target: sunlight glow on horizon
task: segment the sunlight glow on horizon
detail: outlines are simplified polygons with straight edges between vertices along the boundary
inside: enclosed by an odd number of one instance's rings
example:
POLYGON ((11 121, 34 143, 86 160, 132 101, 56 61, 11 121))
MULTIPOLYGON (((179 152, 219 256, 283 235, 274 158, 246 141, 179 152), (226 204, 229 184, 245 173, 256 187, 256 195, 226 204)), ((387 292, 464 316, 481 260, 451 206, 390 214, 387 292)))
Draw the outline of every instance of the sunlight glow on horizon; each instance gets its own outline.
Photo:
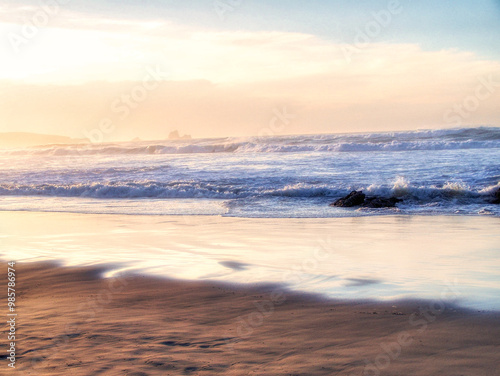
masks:
MULTIPOLYGON (((0 106, 0 132, 24 131, 80 137, 85 130, 94 127, 103 118, 115 116, 125 130, 114 133, 113 139, 126 139, 135 136, 150 138, 164 137, 165 128, 179 129, 199 137, 231 135, 236 136, 256 135, 268 122, 275 108, 288 107, 297 113, 297 118, 284 133, 316 133, 423 128, 441 128, 453 125, 444 121, 446 113, 475 93, 479 81, 500 82, 500 61, 483 58, 472 52, 454 49, 428 50, 415 43, 391 43, 374 40, 355 46, 326 39, 317 35, 300 32, 231 30, 219 30, 180 24, 167 20, 112 19, 68 12, 40 31, 32 39, 21 43, 16 54, 6 37, 0 47, 4 59, 0 60, 0 83, 9 94, 0 106), (152 82, 141 98, 128 104, 127 117, 118 117, 120 101, 145 80, 152 82)), ((494 91, 463 119, 463 125, 499 125, 498 90, 494 91)), ((3 21, 0 25, 0 33, 7 35, 20 30, 19 25, 3 21)), ((33 12, 33 8, 20 6, 11 12, 33 12)))

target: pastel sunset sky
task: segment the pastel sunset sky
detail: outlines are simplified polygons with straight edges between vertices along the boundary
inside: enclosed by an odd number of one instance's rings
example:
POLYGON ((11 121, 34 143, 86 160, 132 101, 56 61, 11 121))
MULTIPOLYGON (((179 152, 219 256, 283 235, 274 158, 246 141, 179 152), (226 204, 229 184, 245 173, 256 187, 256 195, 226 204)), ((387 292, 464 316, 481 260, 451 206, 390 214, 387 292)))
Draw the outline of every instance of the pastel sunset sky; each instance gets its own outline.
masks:
POLYGON ((162 139, 175 129, 195 137, 250 136, 269 128, 278 112, 288 120, 274 131, 279 134, 357 132, 488 125, 500 127, 500 1, 360 0, 356 1, 176 0, 121 1, 115 0, 3 0, 0 6, 0 132, 32 132, 83 138, 97 129, 105 129, 106 140, 162 139))

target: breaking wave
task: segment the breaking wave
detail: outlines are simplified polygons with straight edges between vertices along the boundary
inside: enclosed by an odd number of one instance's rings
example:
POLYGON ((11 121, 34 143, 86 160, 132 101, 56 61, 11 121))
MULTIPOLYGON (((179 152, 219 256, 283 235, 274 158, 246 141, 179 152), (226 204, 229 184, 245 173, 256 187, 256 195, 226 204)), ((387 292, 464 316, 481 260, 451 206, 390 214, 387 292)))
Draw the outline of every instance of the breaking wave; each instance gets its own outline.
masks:
POLYGON ((65 156, 108 155, 173 154, 225 153, 293 153, 316 152, 385 152, 427 150, 491 149, 500 147, 500 128, 489 127, 439 130, 427 130, 408 132, 392 132, 363 134, 311 135, 270 137, 202 139, 183 141, 146 141, 130 143, 74 145, 55 145, 44 147, 2 151, 10 155, 42 155, 65 156))
POLYGON ((445 183, 441 185, 421 186, 413 185, 399 178, 394 184, 386 186, 373 184, 362 186, 339 187, 322 184, 299 183, 274 187, 252 187, 248 186, 188 181, 164 183, 152 181, 75 184, 46 184, 34 185, 0 184, 0 195, 7 196, 39 196, 62 197, 81 197, 103 199, 123 199, 152 198, 160 199, 179 198, 198 198, 221 199, 256 198, 286 197, 297 198, 335 198, 343 196, 354 190, 363 190, 366 194, 388 197, 396 196, 402 198, 408 203, 418 204, 418 203, 455 201, 459 200, 461 204, 487 202, 500 187, 500 183, 484 188, 473 188, 461 183, 445 183))

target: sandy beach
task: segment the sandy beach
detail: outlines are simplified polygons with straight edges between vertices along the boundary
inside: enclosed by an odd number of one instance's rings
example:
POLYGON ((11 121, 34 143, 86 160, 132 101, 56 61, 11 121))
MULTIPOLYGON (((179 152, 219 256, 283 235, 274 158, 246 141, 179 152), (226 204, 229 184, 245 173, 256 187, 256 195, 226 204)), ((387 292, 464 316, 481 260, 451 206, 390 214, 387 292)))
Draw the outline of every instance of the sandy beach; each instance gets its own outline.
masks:
POLYGON ((133 272, 156 277, 202 281, 216 281, 245 284, 266 283, 285 284, 295 291, 319 293, 338 299, 356 299, 399 300, 408 298, 423 299, 435 299, 452 284, 457 292, 455 303, 469 308, 500 310, 500 260, 498 253, 500 219, 492 217, 434 216, 380 216, 374 217, 285 219, 275 218, 237 218, 214 216, 152 216, 23 212, 0 212, 0 259, 19 262, 56 261, 65 266, 81 266, 112 265, 106 277, 122 272, 133 272))
POLYGON ((496 375, 500 366, 500 313, 461 309, 441 301, 373 302, 342 302, 306 294, 293 293, 275 285, 247 287, 224 284, 165 280, 137 275, 124 275, 102 280, 103 268, 69 268, 50 263, 26 263, 17 265, 18 313, 17 368, 9 374, 46 375, 345 375, 496 375))
MULTIPOLYGON (((6 354, 0 374, 47 375, 363 375, 496 375, 500 366, 500 311, 490 308, 497 306, 497 217, 409 217, 397 216, 319 219, 259 219, 212 217, 136 216, 53 213, 5 212, 0 214, 2 228, 1 257, 7 273, 7 262, 16 260, 16 370, 9 369, 6 354), (431 294, 432 298, 421 298, 417 295, 431 294)), ((0 301, 7 315, 6 295, 0 301)), ((7 351, 9 343, 6 335, 2 343, 7 351)))
POLYGON ((0 67, 0 280, 0 314, 5 322, 0 338, 0 376, 500 376, 500 27, 500 0, 450 1, 270 1, 214 0, 210 1, 2 0, 0 7, 0 67))

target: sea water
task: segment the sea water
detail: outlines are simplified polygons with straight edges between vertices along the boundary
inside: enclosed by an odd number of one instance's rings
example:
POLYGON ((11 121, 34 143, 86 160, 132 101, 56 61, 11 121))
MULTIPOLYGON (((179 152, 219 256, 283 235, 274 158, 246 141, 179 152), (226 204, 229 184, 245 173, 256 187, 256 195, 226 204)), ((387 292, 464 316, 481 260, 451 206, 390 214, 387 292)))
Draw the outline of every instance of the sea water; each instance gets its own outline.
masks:
POLYGON ((453 215, 483 215, 500 216, 500 206, 491 203, 495 191, 500 188, 500 128, 483 127, 460 129, 387 133, 328 135, 309 135, 251 138, 228 138, 84 145, 60 145, 0 151, 0 210, 61 211, 90 213, 192 215, 214 215, 269 218, 334 217, 398 214, 453 215), (404 200, 393 209, 335 208, 327 205, 353 190, 361 190, 368 195, 395 196, 404 200))
POLYGON ((284 136, 260 138, 231 138, 79 145, 57 145, 0 151, 0 249, 0 258, 19 261, 59 260, 66 265, 114 265, 112 274, 124 270, 174 278, 249 283, 282 283, 296 290, 321 293, 336 298, 389 299, 412 298, 440 299, 444 292, 457 292, 455 303, 480 309, 500 309, 500 205, 494 203, 494 193, 500 188, 500 128, 478 128, 388 133, 284 136), (372 209, 330 207, 330 203, 353 190, 363 190, 366 194, 402 198, 395 208, 372 209))

